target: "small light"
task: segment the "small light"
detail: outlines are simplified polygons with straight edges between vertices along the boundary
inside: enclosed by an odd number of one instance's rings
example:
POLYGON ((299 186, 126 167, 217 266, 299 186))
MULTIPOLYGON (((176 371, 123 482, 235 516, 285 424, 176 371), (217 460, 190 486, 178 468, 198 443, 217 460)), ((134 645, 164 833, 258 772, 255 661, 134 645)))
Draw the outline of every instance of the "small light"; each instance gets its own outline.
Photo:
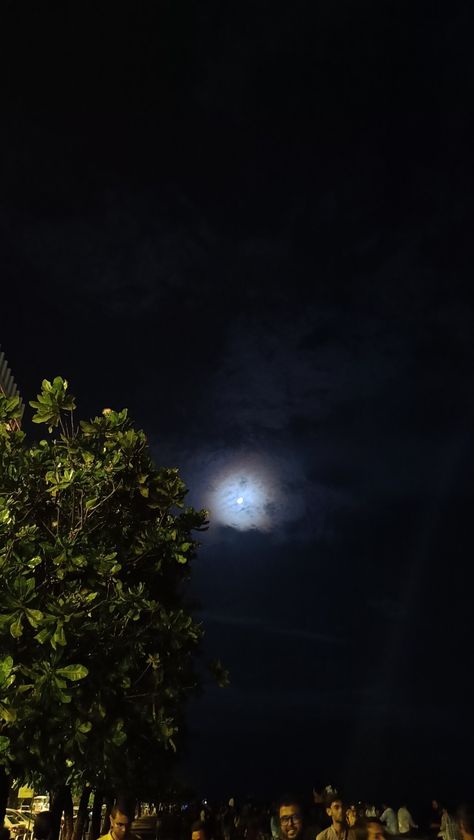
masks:
POLYGON ((237 498, 237 504, 241 505, 243 502, 244 501, 242 496, 241 496, 237 498))

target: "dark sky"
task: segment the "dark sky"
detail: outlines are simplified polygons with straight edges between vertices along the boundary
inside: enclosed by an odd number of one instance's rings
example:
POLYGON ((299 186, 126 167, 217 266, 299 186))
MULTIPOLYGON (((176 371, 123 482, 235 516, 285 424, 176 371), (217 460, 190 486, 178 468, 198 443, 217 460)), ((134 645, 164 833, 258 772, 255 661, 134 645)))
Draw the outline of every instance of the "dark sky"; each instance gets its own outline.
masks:
POLYGON ((199 598, 206 631, 206 653, 220 656, 231 672, 232 686, 224 692, 210 686, 190 710, 191 741, 182 773, 205 795, 278 794, 282 788, 334 781, 363 796, 414 795, 465 788, 473 750, 472 707, 473 314, 471 304, 473 241, 472 117, 474 76, 470 3, 306 2, 157 1, 148 3, 4 4, 1 14, 2 105, 0 214, 2 299, 0 340, 24 397, 33 397, 43 376, 66 375, 85 415, 125 404, 149 436, 158 462, 181 466, 194 505, 203 507, 228 475, 263 483, 262 526, 250 508, 247 531, 213 519, 193 573, 193 597, 199 598))

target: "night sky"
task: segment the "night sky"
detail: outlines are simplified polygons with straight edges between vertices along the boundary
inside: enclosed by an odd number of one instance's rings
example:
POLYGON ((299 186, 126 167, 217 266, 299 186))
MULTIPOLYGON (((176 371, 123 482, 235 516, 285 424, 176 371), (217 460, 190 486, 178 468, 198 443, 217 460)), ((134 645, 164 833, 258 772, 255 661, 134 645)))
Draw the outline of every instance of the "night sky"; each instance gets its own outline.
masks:
POLYGON ((471 5, 459 2, 319 2, 158 0, 140 3, 5 3, 1 15, 2 106, 0 215, 1 343, 24 398, 33 398, 43 377, 66 376, 84 417, 124 405, 148 435, 158 463, 180 467, 193 505, 211 508, 211 524, 194 567, 191 593, 206 629, 205 656, 219 656, 232 673, 229 690, 208 686, 189 712, 190 741, 180 772, 202 795, 278 795, 284 787, 310 789, 314 780, 335 783, 360 796, 416 798, 467 789, 472 782, 473 446, 473 138, 474 64, 471 5))

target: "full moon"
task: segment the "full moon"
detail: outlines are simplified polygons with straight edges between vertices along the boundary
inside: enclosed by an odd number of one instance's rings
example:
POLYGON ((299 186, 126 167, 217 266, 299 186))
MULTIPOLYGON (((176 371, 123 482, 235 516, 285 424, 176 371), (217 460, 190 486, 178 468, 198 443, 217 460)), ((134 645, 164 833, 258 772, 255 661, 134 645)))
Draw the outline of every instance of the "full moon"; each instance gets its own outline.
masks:
POLYGON ((276 511, 280 508, 282 502, 280 489, 273 471, 265 461, 257 456, 248 455, 234 460, 223 467, 212 478, 205 505, 210 509, 211 521, 242 531, 251 529, 266 531, 271 530, 274 524, 276 511))

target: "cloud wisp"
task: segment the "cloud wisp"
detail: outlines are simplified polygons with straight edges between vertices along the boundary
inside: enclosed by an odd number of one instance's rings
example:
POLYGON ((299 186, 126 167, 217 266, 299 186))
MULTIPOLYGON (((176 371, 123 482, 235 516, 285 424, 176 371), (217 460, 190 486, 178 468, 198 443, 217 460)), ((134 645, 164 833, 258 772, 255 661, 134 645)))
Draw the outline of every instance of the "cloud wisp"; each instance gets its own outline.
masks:
POLYGON ((249 616, 226 615, 213 612, 204 611, 198 614, 198 618, 204 622, 238 628, 248 631, 256 630, 260 633, 284 637, 290 639, 300 640, 337 646, 346 646, 347 640, 332 634, 323 633, 296 627, 287 627, 262 619, 249 616))

